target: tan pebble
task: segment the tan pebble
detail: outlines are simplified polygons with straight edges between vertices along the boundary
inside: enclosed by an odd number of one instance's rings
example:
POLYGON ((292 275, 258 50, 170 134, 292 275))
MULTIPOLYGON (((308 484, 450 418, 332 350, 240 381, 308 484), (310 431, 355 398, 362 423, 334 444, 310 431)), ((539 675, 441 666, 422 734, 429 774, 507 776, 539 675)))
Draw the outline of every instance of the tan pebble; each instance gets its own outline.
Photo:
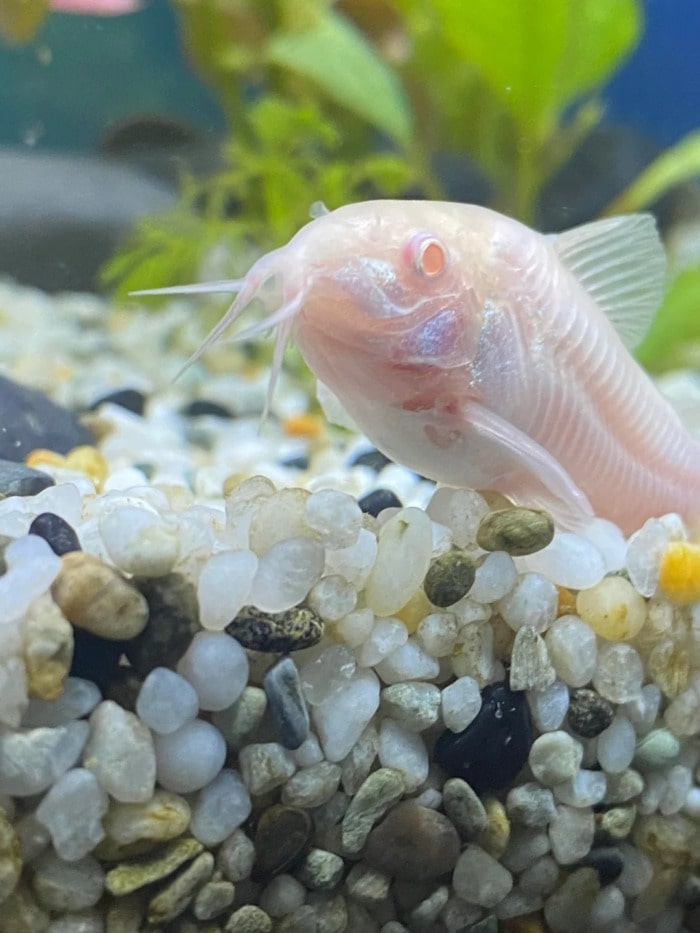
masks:
POLYGON ((144 803, 122 803, 112 799, 109 809, 102 821, 107 840, 119 846, 126 846, 140 843, 148 846, 173 839, 185 832, 190 820, 190 807, 186 800, 177 794, 157 789, 152 798, 144 803))
POLYGON ((657 813, 640 817, 634 826, 633 839, 636 845, 665 864, 686 867, 697 866, 700 856, 700 833, 696 822, 679 813, 666 816, 657 813))
POLYGON ((245 905, 234 912, 230 917, 224 928, 225 933, 271 933, 273 926, 272 921, 267 913, 259 907, 252 905, 245 905))
POLYGON ((105 879, 105 885, 108 892, 116 896, 123 896, 169 876, 181 866, 201 853, 204 847, 201 843, 192 838, 185 838, 169 844, 151 856, 118 865, 108 872, 105 879))
POLYGON ((576 597, 570 590, 564 587, 558 585, 557 589, 558 593, 557 618, 566 615, 575 614, 576 610, 576 597))
POLYGON ((159 925, 169 923, 185 911, 200 889, 210 878, 214 869, 214 856, 209 852, 203 852, 189 865, 185 868, 149 901, 147 912, 147 918, 150 923, 159 925))
POLYGON ((485 550, 492 551, 505 551, 514 556, 524 556, 541 550, 551 542, 554 534, 554 524, 552 518, 544 511, 515 507, 490 512, 480 522, 476 537, 477 544, 485 550))
POLYGON ((8 819, 5 810, 0 806, 0 905, 10 896, 17 886, 22 869, 22 853, 19 840, 12 825, 8 819))
POLYGON ((497 798, 487 798, 483 802, 487 818, 487 823, 479 838, 478 843, 493 858, 498 859, 503 855, 510 839, 510 824, 505 807, 497 798))
POLYGON ((677 868, 666 868, 657 870, 649 884, 634 900, 631 913, 631 919, 638 923, 643 923, 661 912, 670 903, 678 889, 681 881, 681 874, 677 868))
POLYGON ((47 593, 30 603, 23 627, 23 657, 27 678, 27 688, 29 697, 50 701, 56 700, 63 692, 64 682, 69 672, 73 657, 74 641, 72 627, 54 601, 47 593))
POLYGON ((50 589, 52 596, 67 619, 73 625, 105 639, 128 640, 137 636, 144 628, 148 620, 148 605, 145 599, 122 575, 93 555, 77 551, 62 555, 62 570, 50 589))
POLYGON ((626 806, 617 806, 605 811, 595 814, 596 828, 614 843, 626 839, 629 835, 636 819, 637 809, 635 805, 631 804, 626 806))
POLYGON ((655 647, 651 652, 647 661, 649 673, 652 680, 668 698, 673 699, 680 695, 687 685, 690 671, 689 661, 684 646, 677 645, 670 639, 666 639, 655 647))
POLYGON ((107 462, 99 450, 91 446, 83 445, 71 449, 66 457, 65 466, 69 469, 84 473, 93 483, 98 492, 102 490, 103 484, 109 473, 109 468, 107 462))
POLYGON ((576 599, 577 613, 597 635, 611 641, 624 641, 632 638, 640 632, 646 619, 646 602, 625 577, 611 576, 603 579, 596 586, 580 591, 576 599))
POLYGON ((430 602, 423 589, 419 589, 412 596, 406 604, 394 613, 394 617, 400 619, 404 624, 411 635, 415 633, 421 621, 434 610, 430 602))
POLYGON ((528 916, 511 918, 503 921, 500 927, 500 933, 547 933, 543 920, 539 915, 532 914, 528 916))

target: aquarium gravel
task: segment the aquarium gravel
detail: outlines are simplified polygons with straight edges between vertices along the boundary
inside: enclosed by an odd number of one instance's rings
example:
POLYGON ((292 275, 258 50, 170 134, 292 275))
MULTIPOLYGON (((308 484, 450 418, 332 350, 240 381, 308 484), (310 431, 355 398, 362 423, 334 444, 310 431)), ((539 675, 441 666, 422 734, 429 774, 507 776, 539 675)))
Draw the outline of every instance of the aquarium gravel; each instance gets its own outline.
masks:
POLYGON ((96 296, 57 296, 3 284, 0 288, 5 372, 85 415, 98 440, 65 454, 36 449, 26 463, 55 481, 36 493, 0 500, 3 572, 0 582, 0 926, 2 933, 133 933, 141 931, 467 933, 700 930, 700 550, 675 514, 650 520, 627 540, 612 524, 598 519, 582 534, 556 532, 548 516, 472 490, 441 489, 378 454, 366 441, 324 422, 304 376, 284 375, 267 425, 257 430, 268 378, 265 365, 225 345, 171 383, 202 327, 190 305, 180 301, 157 313, 111 308, 96 296))

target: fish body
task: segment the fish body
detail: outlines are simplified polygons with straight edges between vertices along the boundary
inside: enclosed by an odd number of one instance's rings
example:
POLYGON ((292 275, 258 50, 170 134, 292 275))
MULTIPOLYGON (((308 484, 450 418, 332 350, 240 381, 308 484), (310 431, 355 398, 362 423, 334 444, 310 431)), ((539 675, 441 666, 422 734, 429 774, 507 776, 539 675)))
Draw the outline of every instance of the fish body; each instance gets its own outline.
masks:
MULTIPOLYGON (((700 447, 628 351, 640 339, 663 294, 664 254, 651 217, 636 215, 597 222, 551 238, 493 211, 479 206, 441 202, 377 201, 346 206, 312 220, 284 247, 262 258, 236 287, 241 294, 205 346, 230 324, 267 282, 270 316, 257 328, 279 325, 273 376, 278 372, 285 343, 293 335, 311 371, 329 388, 362 431, 385 455, 445 485, 495 489, 520 503, 548 509, 562 528, 579 528, 598 515, 631 532, 651 516, 675 511, 692 518, 700 508, 700 447)), ((201 290, 222 290, 232 283, 216 283, 201 290)))

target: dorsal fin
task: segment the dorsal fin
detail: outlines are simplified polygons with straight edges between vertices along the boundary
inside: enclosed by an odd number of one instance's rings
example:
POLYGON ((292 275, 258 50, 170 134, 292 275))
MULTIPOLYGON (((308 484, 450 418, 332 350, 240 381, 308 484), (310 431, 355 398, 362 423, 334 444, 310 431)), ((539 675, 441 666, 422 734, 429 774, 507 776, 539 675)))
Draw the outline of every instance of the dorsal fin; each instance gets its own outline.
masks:
POLYGON ((664 248, 659 237, 654 218, 649 214, 634 214, 614 217, 583 225, 554 237, 554 245, 560 258, 609 318, 627 348, 632 349, 642 340, 663 297, 666 267, 664 248))

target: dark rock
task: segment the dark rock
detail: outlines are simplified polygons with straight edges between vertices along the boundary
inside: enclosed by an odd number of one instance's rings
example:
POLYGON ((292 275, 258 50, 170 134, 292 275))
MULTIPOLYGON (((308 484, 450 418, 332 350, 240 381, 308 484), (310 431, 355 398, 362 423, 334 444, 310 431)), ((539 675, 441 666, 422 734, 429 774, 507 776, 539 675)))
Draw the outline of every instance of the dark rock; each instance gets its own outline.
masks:
MULTIPOLYGON (((0 375, 0 423, 2 427, 0 434, 0 458, 15 462, 22 462, 33 449, 42 448, 65 454, 74 447, 95 443, 92 434, 80 424, 71 412, 55 404, 39 391, 25 387, 0 375)), ((2 256, 2 237, 0 233, 0 256, 2 256)))
POLYGON ((433 605, 444 608, 455 604, 469 592, 475 580, 475 566, 470 557, 460 550, 452 550, 433 561, 424 580, 424 592, 433 605))
MULTIPOLYGON (((53 153, 0 149, 0 271, 20 281, 50 291, 91 291, 95 289, 98 269, 113 254, 123 236, 132 229, 137 218, 167 210, 176 202, 176 191, 134 169, 105 158, 53 153)), ((52 444, 34 444, 55 449, 52 444)))
POLYGON ((617 848, 611 847, 592 848, 582 861, 582 864, 594 868, 599 878, 601 886, 606 886, 614 882, 620 875, 624 867, 624 859, 622 854, 617 848))
POLYGON ((146 399, 144 394, 136 389, 128 388, 123 388, 109 393, 101 397, 90 406, 90 410, 96 410, 100 405, 108 403, 116 405, 138 415, 143 415, 146 399))
POLYGON ((79 539, 74 529, 60 516, 50 512, 46 512, 38 514, 29 526, 29 533, 42 537, 56 554, 60 556, 68 552, 81 550, 79 539))
POLYGON ((279 613, 267 613, 251 606, 246 606, 226 628, 227 632, 239 641, 244 648, 271 653, 287 653, 309 647, 315 644, 321 639, 324 629, 323 621, 310 608, 296 607, 279 613))
POLYGON ((226 419, 231 419, 234 413, 226 407, 214 401, 203 399, 195 399, 181 409, 182 414, 189 417, 206 416, 211 416, 226 419))
POLYGON ((255 838, 255 859, 251 876, 254 881, 266 881, 279 874, 290 870, 304 860, 309 846, 313 823, 310 814, 301 808, 276 804, 262 814, 258 822, 255 838))
POLYGON ((120 658, 124 650, 124 643, 113 640, 104 639, 78 628, 73 628, 74 652, 69 676, 85 678, 96 683, 103 693, 116 677, 120 658))
POLYGON ((363 512, 373 515, 375 518, 382 511, 387 508, 402 508, 402 502, 394 492, 387 489, 380 488, 371 491, 359 499, 358 503, 363 512))
POLYGON ((453 870, 460 852, 461 842, 458 834, 448 818, 442 814, 410 801, 404 801, 393 807, 381 824, 370 832, 364 852, 364 860, 371 866, 397 878, 419 882, 435 879, 453 870))
POLYGON ((54 485, 54 480, 47 474, 9 460, 0 460, 0 493, 4 496, 34 496, 44 489, 54 485))
POLYGON ((293 660, 289 657, 283 657, 268 669, 264 676, 263 684, 277 739, 282 746, 291 750, 297 749, 309 735, 309 715, 303 694, 298 670, 293 660))
POLYGON ((385 455, 381 452, 375 449, 369 449, 358 454, 349 462, 348 466, 366 466, 378 472, 385 466, 393 462, 385 455))
POLYGON ((440 735, 434 747, 434 761, 451 776, 463 778, 479 794, 498 790, 508 785, 517 775, 527 761, 532 741, 531 727, 524 692, 512 692, 504 681, 486 686, 482 692, 482 707, 473 722, 462 732, 456 733, 447 730, 440 735))
POLYGON ((138 578, 133 581, 148 603, 149 619, 143 631, 125 645, 125 654, 138 674, 144 677, 157 666, 175 667, 199 629, 197 596, 194 586, 180 574, 172 573, 159 578, 138 578))
POLYGON ((571 692, 570 704, 567 713, 567 720, 571 729, 575 734, 585 738, 594 738, 610 726, 614 717, 614 707, 610 702, 591 689, 578 689, 571 692))
POLYGON ((299 455, 290 457, 281 462, 283 466, 294 469, 305 470, 309 468, 309 460, 308 455, 299 455))

